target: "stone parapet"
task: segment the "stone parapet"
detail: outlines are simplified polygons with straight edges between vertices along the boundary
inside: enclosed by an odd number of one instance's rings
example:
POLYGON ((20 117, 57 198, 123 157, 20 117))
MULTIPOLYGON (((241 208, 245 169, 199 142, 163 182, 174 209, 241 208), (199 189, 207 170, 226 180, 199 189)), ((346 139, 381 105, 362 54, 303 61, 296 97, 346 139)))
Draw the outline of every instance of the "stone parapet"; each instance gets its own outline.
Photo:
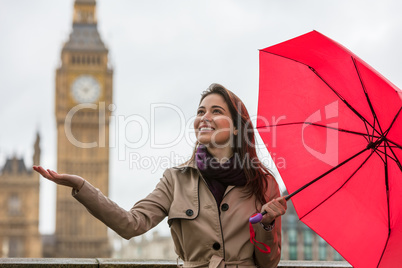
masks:
MULTIPOLYGON (((118 268, 122 267, 145 268, 163 268, 176 267, 177 265, 176 261, 153 260, 125 260, 119 259, 73 258, 2 258, 0 261, 0 267, 20 268, 25 267, 40 268, 38 267, 53 268, 99 268, 97 267, 106 268, 118 268)), ((338 261, 281 261, 278 267, 281 268, 350 268, 353 267, 346 262, 338 261)))

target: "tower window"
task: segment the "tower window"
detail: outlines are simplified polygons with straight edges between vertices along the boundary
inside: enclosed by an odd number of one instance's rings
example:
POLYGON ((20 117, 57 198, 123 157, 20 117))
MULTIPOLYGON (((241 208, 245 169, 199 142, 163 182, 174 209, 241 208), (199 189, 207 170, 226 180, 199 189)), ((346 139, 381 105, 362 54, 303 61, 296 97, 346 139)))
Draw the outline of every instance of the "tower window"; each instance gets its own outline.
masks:
POLYGON ((93 18, 94 17, 92 12, 89 12, 88 15, 88 22, 92 23, 94 21, 93 18))
POLYGON ((8 209, 9 215, 17 215, 21 213, 21 201, 19 195, 15 193, 14 193, 10 195, 8 199, 8 209))
POLYGON ((72 55, 71 60, 72 64, 75 64, 75 57, 76 56, 72 55))
POLYGON ((297 247, 298 241, 297 222, 296 216, 292 214, 291 213, 288 217, 288 224, 289 228, 288 230, 289 250, 289 259, 292 260, 297 260, 298 258, 298 254, 297 247))
POLYGON ((82 15, 81 11, 77 11, 77 20, 80 21, 81 21, 82 15))
POLYGON ((320 261, 324 261, 327 260, 327 245, 325 241, 325 240, 320 237, 318 238, 319 252, 319 259, 320 261))
POLYGON ((308 227, 304 225, 303 231, 304 241, 304 260, 312 260, 312 250, 313 236, 312 232, 308 227))
POLYGON ((6 257, 24 257, 24 242, 22 238, 20 237, 10 237, 9 239, 8 252, 8 256, 6 257))

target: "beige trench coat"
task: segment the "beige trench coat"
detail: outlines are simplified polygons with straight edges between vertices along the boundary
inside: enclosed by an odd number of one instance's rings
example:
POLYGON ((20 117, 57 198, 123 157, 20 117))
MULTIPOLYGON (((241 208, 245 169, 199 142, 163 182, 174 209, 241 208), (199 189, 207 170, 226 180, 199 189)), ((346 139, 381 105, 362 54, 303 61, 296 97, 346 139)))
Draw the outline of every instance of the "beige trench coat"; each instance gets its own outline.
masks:
MULTIPOLYGON (((84 185, 78 193, 73 192, 73 196, 87 208, 89 212, 123 237, 127 239, 143 234, 155 226, 167 216, 176 252, 183 261, 185 267, 276 267, 280 259, 281 241, 281 223, 280 218, 276 219, 275 226, 272 231, 265 231, 259 223, 254 225, 257 240, 268 245, 272 252, 268 254, 262 253, 250 242, 249 226, 248 220, 251 215, 260 210, 261 204, 256 211, 255 204, 255 198, 246 198, 242 187, 228 186, 219 209, 214 197, 192 161, 187 165, 167 169, 154 191, 144 199, 138 202, 128 211, 120 207, 87 182, 84 185)), ((280 196, 278 185, 275 180, 270 176, 267 201, 280 196)))

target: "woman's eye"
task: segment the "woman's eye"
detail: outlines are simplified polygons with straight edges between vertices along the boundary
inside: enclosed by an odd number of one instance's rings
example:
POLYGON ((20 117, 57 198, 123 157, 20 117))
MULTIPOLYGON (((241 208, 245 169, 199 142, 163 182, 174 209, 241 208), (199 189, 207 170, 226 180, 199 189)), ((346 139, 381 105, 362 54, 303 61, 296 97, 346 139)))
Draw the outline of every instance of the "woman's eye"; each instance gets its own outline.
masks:
POLYGON ((215 109, 214 111, 213 109, 213 113, 217 113, 221 114, 222 113, 219 109, 215 109))
POLYGON ((204 113, 204 111, 202 110, 198 110, 197 113, 197 115, 200 115, 204 113))

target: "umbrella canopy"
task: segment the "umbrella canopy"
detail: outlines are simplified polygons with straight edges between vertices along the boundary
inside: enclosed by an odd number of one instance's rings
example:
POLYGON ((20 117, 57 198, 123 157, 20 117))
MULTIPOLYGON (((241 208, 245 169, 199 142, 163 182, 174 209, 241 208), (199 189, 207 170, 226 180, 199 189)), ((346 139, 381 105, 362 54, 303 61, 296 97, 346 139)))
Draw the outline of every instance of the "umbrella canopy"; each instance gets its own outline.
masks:
POLYGON ((329 243, 351 264, 356 267, 402 267, 402 138, 401 91, 366 63, 344 47, 316 31, 314 31, 282 43, 260 50, 260 84, 257 125, 258 130, 276 164, 289 193, 298 192, 291 198, 300 219, 329 243))

